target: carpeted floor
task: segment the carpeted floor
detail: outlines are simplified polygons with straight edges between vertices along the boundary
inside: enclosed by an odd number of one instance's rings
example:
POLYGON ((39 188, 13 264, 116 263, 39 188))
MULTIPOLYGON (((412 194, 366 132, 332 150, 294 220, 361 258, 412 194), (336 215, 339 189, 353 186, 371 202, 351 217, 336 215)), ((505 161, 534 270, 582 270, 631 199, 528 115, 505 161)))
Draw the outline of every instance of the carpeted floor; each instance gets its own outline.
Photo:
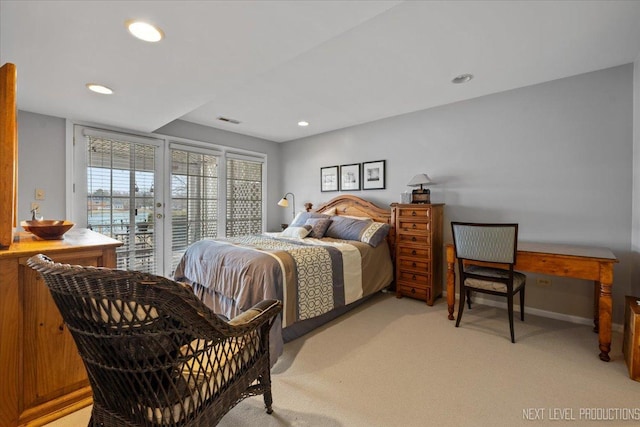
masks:
MULTIPOLYGON (((622 334, 614 332, 610 363, 599 361, 597 339, 590 327, 529 315, 523 323, 515 320, 516 344, 510 343, 508 323, 505 310, 477 304, 471 311, 466 310, 459 329, 446 316, 446 302, 440 299, 432 308, 413 298, 396 299, 392 294, 381 294, 352 312, 299 339, 285 345, 285 352, 273 369, 274 414, 264 413, 262 397, 251 398, 242 402, 223 418, 219 426, 297 426, 349 427, 396 426, 534 426, 543 425, 628 426, 640 424, 640 383, 629 379, 621 351, 622 334)), ((52 423, 48 427, 66 427, 86 425, 91 411, 86 409, 52 423)))

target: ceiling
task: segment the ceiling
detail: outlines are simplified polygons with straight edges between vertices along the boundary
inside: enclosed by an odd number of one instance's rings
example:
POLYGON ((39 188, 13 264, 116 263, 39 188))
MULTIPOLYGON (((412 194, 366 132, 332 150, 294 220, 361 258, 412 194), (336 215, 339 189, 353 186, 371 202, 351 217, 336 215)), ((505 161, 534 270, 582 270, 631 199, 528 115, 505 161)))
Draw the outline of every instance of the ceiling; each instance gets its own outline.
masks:
POLYGON ((18 109, 149 133, 178 119, 278 142, 283 142, 388 117, 635 61, 640 52, 640 1, 198 1, 1 1, 0 6, 0 63, 11 62, 18 66, 18 109), (131 18, 142 18, 163 28, 165 39, 158 43, 145 43, 130 36, 123 23, 131 18), (84 84, 96 81, 115 90, 110 96, 91 93, 84 84), (471 73, 476 77, 466 84, 452 85, 451 78, 463 73, 471 73), (237 125, 220 121, 220 116, 241 121, 237 125), (299 120, 311 122, 308 127, 298 127, 299 120))

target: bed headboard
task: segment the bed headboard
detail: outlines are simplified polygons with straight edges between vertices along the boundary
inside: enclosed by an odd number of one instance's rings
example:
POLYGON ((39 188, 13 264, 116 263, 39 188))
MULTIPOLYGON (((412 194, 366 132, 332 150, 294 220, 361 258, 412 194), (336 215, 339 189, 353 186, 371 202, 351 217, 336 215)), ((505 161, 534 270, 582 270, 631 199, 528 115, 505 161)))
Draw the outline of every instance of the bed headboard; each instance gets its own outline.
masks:
POLYGON ((370 218, 375 221, 389 224, 391 227, 387 239, 391 253, 392 258, 395 258, 395 238, 396 234, 395 230, 394 223, 391 219, 391 208, 385 209, 379 207, 373 203, 356 196, 350 195, 341 195, 325 203, 314 209, 312 203, 306 203, 305 207, 307 211, 311 211, 333 215, 343 215, 357 217, 370 218))

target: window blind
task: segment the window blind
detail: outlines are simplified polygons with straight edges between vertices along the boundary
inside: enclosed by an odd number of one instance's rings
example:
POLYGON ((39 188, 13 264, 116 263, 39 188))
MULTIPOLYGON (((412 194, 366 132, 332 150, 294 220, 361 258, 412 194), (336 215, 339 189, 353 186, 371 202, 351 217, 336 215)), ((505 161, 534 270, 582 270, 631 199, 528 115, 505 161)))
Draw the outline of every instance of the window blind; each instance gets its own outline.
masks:
POLYGON ((226 236, 233 236, 262 233, 263 229, 263 162, 259 160, 250 160, 243 156, 228 156, 226 163, 226 236))
POLYGON ((185 149, 171 149, 171 199, 172 221, 172 258, 171 271, 174 271, 185 249, 192 243, 205 238, 217 238, 218 218, 218 157, 200 150, 185 148, 185 149))

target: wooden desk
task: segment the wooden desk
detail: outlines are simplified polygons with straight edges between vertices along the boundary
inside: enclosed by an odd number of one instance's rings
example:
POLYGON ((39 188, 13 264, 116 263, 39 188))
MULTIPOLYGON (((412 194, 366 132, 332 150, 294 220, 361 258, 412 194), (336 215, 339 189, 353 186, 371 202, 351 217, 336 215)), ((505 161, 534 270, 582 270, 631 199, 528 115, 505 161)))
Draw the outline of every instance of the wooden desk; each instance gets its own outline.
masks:
MULTIPOLYGON (((590 280, 594 281, 594 331, 599 333, 600 360, 610 361, 609 355, 611 344, 612 305, 611 293, 613 282, 613 265, 619 261, 609 249, 555 244, 518 242, 516 270, 559 276, 590 280)), ((455 290, 455 254, 453 244, 446 244, 447 272, 447 292, 448 316, 449 320, 454 320, 455 290)))

